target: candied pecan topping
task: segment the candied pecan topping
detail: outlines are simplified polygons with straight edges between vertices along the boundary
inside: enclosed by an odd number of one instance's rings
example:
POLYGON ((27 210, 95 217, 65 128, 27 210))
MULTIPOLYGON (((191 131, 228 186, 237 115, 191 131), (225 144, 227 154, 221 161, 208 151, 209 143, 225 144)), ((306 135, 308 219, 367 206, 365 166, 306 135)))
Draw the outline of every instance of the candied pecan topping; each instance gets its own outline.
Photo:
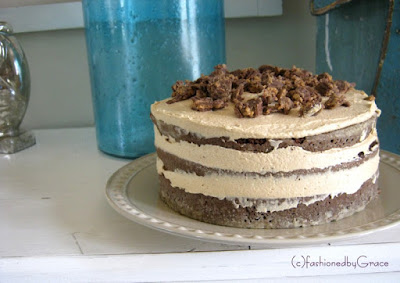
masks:
POLYGON ((281 96, 278 101, 278 105, 277 109, 281 111, 285 114, 288 114, 291 109, 293 108, 294 104, 292 100, 289 97, 285 96, 281 96))
POLYGON ((325 96, 329 96, 329 95, 332 91, 334 87, 334 86, 333 82, 321 81, 315 87, 315 88, 321 95, 325 96))
POLYGON ((243 83, 241 84, 240 84, 235 88, 232 90, 231 97, 232 102, 236 103, 238 101, 242 101, 243 99, 242 95, 244 92, 244 83, 243 83))
POLYGON ((208 111, 213 109, 213 99, 210 97, 205 97, 201 98, 197 97, 193 97, 192 99, 193 103, 192 104, 192 108, 193 110, 202 111, 208 111))
POLYGON ((350 83, 346 81, 341 80, 337 80, 335 83, 337 87, 340 92, 344 92, 344 93, 346 92, 351 88, 355 87, 355 84, 354 83, 350 83))
POLYGON ((232 78, 228 77, 224 75, 220 75, 222 76, 217 76, 210 78, 209 85, 208 84, 207 89, 209 96, 213 99, 221 99, 229 96, 232 88, 232 78))
POLYGON ((251 99, 246 102, 239 102, 235 104, 235 112, 237 116, 241 118, 245 117, 249 118, 253 118, 262 114, 263 114, 263 102, 261 98, 256 98, 258 99, 251 99))
POLYGON ((272 87, 269 86, 263 90, 263 92, 261 96, 267 103, 268 104, 270 104, 278 100, 278 94, 281 96, 285 96, 287 92, 285 89, 278 90, 278 88, 272 87))
POLYGON ((226 99, 218 99, 213 101, 213 110, 215 110, 222 109, 226 107, 228 102, 226 99))
POLYGON ((331 109, 336 107, 342 105, 347 107, 350 106, 349 102, 345 99, 344 95, 340 94, 341 95, 335 94, 334 94, 329 97, 329 98, 325 103, 324 105, 326 109, 331 109))
POLYGON ((196 92, 192 87, 190 81, 184 81, 186 82, 181 81, 177 81, 172 87, 173 92, 172 95, 172 99, 167 102, 169 103, 173 103, 178 101, 185 100, 195 95, 197 93, 196 92))
MULTIPOLYGON (((262 65, 258 69, 252 68, 239 69, 231 72, 223 64, 216 66, 211 74, 202 76, 194 81, 177 81, 172 87, 172 97, 167 103, 173 103, 191 98, 193 102, 191 108, 198 111, 213 111, 225 108, 230 103, 234 104, 235 114, 241 118, 253 118, 259 115, 266 115, 279 112, 285 114, 289 114, 291 109, 299 107, 301 116, 307 117, 317 115, 322 109, 331 109, 341 105, 347 107, 351 104, 345 99, 345 93, 356 85, 342 80, 333 80, 331 75, 324 73, 315 75, 308 71, 293 66, 291 69, 287 69, 269 65, 262 65)), ((373 95, 365 100, 374 100, 373 95)))
POLYGON ((279 73, 279 67, 274 66, 270 65, 263 65, 258 68, 258 69, 260 73, 266 73, 268 72, 273 73, 271 72, 275 73, 279 73))

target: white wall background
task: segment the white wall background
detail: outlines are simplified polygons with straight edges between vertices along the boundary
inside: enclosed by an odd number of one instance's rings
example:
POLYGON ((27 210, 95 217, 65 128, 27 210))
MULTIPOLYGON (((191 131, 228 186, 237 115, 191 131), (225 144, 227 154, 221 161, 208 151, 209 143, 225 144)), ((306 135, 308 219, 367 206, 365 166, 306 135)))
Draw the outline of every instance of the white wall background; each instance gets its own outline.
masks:
MULTIPOLYGON (((91 100, 90 87, 84 33, 83 29, 23 33, 17 35, 26 53, 31 71, 31 99, 22 127, 29 129, 90 126, 94 124, 91 100)), ((294 65, 314 71, 315 67, 315 35, 316 31, 315 18, 311 16, 308 10, 308 1, 283 0, 283 16, 231 19, 226 19, 226 30, 227 64, 230 69, 246 67, 257 67, 262 64, 273 64, 288 67, 294 65)))
POLYGON ((0 5, 0 9, 2 8, 17 7, 34 5, 51 4, 57 3, 74 2, 78 2, 81 0, 1 0, 0 5))

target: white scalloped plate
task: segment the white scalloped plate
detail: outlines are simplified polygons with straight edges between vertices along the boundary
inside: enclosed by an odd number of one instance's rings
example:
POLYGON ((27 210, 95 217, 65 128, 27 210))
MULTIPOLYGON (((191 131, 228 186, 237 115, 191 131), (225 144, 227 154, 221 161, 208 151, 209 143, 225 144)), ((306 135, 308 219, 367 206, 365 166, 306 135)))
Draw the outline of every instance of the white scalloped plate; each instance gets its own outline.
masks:
POLYGON ((252 245, 261 245, 267 247, 282 247, 308 245, 319 243, 325 243, 352 238, 388 228, 397 224, 400 220, 400 192, 399 188, 400 180, 400 156, 382 150, 381 154, 380 175, 379 184, 382 191, 379 198, 370 203, 365 210, 342 220, 323 225, 303 228, 289 229, 246 229, 226 227, 204 223, 183 216, 171 210, 158 198, 158 178, 155 166, 155 154, 151 154, 135 160, 120 169, 112 175, 107 184, 106 191, 107 198, 112 207, 118 212, 129 219, 151 228, 177 235, 209 241, 231 244, 252 245))

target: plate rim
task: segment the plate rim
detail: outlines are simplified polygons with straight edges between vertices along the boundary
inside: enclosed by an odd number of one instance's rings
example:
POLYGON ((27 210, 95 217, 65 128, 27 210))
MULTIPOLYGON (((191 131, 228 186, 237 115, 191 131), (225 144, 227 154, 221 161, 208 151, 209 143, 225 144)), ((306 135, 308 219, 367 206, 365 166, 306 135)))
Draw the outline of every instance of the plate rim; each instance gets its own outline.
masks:
MULTIPOLYGON (((298 236, 289 238, 282 236, 269 237, 258 235, 241 235, 239 232, 245 228, 226 227, 237 233, 228 233, 204 230, 187 227, 182 224, 172 223, 158 218, 148 214, 144 211, 132 204, 126 192, 127 186, 132 179, 143 170, 155 163, 156 157, 156 153, 151 153, 134 160, 120 168, 111 175, 107 182, 105 192, 106 198, 108 202, 118 213, 132 221, 153 229, 175 235, 193 239, 197 239, 210 242, 237 245, 247 245, 277 247, 280 246, 299 246, 312 245, 353 239, 360 236, 365 236, 378 231, 383 231, 399 224, 400 220, 400 205, 397 210, 383 218, 372 221, 353 228, 326 233, 311 234, 305 237, 298 236)), ((381 162, 386 164, 400 172, 400 156, 390 152, 382 150, 380 152, 381 162)), ((189 221, 198 222, 203 223, 203 222, 185 217, 189 221)), ((259 230, 265 231, 265 229, 244 229, 256 231, 259 230)), ((221 227, 225 227, 211 224, 205 223, 211 226, 221 227)), ((167 208, 173 213, 180 214, 169 208, 167 208)), ((308 227, 300 229, 307 229, 308 227)))

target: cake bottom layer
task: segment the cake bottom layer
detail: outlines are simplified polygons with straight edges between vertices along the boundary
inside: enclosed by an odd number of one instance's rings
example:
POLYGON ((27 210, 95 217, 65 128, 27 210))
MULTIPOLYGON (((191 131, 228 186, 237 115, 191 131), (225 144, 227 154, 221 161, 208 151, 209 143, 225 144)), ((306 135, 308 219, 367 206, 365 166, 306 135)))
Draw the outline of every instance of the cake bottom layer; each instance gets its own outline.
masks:
POLYGON ((344 218, 364 209, 367 204, 378 195, 378 185, 375 177, 368 179, 355 194, 341 194, 332 198, 331 196, 308 205, 300 204, 295 208, 280 211, 268 212, 258 212, 255 207, 244 207, 235 205, 231 200, 217 198, 200 194, 187 193, 183 189, 172 187, 170 181, 162 175, 159 175, 160 183, 160 197, 170 208, 179 213, 186 216, 200 221, 218 225, 242 228, 292 228, 323 224, 344 218))

